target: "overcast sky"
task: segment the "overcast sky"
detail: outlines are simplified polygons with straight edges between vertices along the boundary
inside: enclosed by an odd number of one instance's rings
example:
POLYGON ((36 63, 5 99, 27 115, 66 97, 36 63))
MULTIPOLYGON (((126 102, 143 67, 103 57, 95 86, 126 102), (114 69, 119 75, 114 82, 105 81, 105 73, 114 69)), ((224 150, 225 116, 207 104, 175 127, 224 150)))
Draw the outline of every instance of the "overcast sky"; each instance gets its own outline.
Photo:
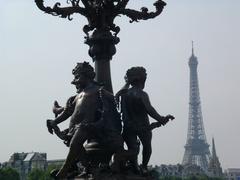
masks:
MULTIPOLYGON (((212 143, 210 138, 214 137, 218 156, 224 168, 236 167, 240 168, 240 120, 239 116, 240 110, 240 44, 240 0, 167 0, 168 4, 161 15, 153 20, 144 21, 130 24, 126 17, 117 18, 115 23, 121 27, 119 35, 121 41, 117 46, 117 53, 111 62, 111 66, 113 86, 115 93, 124 83, 123 77, 127 69, 133 66, 143 66, 147 68, 148 77, 145 90, 149 93, 152 103, 161 115, 174 114, 176 120, 153 132, 153 152, 150 164, 174 164, 182 162, 187 134, 189 90, 189 74, 188 59, 191 54, 191 40, 195 41, 195 54, 198 58, 199 64, 198 68, 201 102, 203 114, 203 118, 208 144, 212 143)), ((89 47, 83 43, 84 39, 82 28, 87 22, 83 17, 75 15, 72 22, 45 14, 38 9, 32 0, 14 0, 8 1, 0 0, 0 80, 1 84, 0 93, 0 162, 7 161, 12 153, 35 151, 48 153, 48 159, 65 158, 68 150, 58 138, 49 134, 45 124, 46 119, 55 117, 51 112, 52 104, 55 99, 64 105, 69 96, 75 95, 75 89, 70 83, 73 78, 71 72, 76 63, 84 60, 93 63, 87 53, 89 47)), ((130 7, 139 8, 144 5, 152 9, 153 0, 133 0, 129 3, 130 7)), ((54 0, 45 0, 45 3, 51 5, 54 0)), ((64 129, 68 122, 60 126, 64 129)))

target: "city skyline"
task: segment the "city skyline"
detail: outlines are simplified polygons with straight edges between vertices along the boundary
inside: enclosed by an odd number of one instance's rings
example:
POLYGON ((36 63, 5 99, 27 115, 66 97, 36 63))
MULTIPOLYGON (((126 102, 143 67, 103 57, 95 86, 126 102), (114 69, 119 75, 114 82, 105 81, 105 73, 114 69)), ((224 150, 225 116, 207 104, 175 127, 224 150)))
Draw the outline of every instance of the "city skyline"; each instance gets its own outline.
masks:
MULTIPOLYGON (((236 0, 224 0, 200 1, 202 2, 184 0, 180 2, 176 0, 165 0, 168 3, 161 16, 147 22, 135 23, 130 24, 126 18, 117 18, 116 23, 121 29, 119 36, 121 41, 117 46, 117 52, 111 63, 113 88, 115 92, 123 86, 125 71, 132 66, 143 66, 147 68, 148 77, 145 89, 148 93, 153 104, 161 115, 172 114, 177 118, 165 126, 153 131, 153 152, 150 164, 174 164, 182 162, 187 135, 188 115, 189 77, 188 60, 191 55, 191 41, 195 41, 195 52, 199 62, 199 75, 201 99, 204 124, 208 143, 214 137, 220 162, 224 169, 234 167, 240 167, 239 157, 240 147, 238 143, 240 135, 239 128, 240 124, 238 114, 240 97, 238 93, 240 89, 240 55, 239 50, 240 34, 240 26, 238 22, 240 15, 239 8, 240 2, 236 0)), ((68 150, 61 141, 47 132, 45 120, 54 118, 51 109, 54 100, 59 100, 60 104, 64 105, 68 97, 75 94, 75 89, 70 83, 73 77, 71 71, 77 62, 86 60, 93 64, 87 53, 89 47, 84 44, 84 34, 81 30, 86 21, 81 16, 73 16, 73 21, 50 16, 39 11, 33 1, 22 0, 22 1, 13 0, 11 1, 0 1, 0 80, 1 84, 0 95, 0 120, 1 124, 0 133, 1 150, 0 162, 7 161, 11 154, 15 152, 26 152, 33 151, 49 153, 49 159, 60 159, 65 158, 68 150)), ((142 0, 138 2, 132 1, 129 5, 138 8, 145 5, 151 8, 154 1, 146 2, 142 0)), ((45 0, 46 4, 55 2, 45 0)), ((60 127, 67 127, 67 122, 60 127)))

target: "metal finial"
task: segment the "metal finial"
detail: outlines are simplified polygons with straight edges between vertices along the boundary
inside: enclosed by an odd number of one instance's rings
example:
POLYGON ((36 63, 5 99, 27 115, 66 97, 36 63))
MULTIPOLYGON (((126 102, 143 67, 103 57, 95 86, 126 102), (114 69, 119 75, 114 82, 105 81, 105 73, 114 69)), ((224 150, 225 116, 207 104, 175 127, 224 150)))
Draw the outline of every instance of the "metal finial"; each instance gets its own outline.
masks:
POLYGON ((194 55, 194 41, 192 41, 192 55, 194 55))

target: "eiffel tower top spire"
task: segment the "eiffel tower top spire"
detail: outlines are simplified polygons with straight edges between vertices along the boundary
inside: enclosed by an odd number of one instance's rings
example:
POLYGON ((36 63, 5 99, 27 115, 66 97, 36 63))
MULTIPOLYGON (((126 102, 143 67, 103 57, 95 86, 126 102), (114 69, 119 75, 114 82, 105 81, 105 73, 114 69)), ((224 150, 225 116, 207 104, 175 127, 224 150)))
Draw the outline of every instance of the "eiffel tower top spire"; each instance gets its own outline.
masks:
POLYGON ((192 56, 194 56, 194 41, 192 41, 192 56))
POLYGON ((195 56, 194 51, 194 41, 192 41, 192 52, 191 56, 189 60, 189 66, 191 67, 192 66, 197 67, 198 63, 198 58, 195 56))

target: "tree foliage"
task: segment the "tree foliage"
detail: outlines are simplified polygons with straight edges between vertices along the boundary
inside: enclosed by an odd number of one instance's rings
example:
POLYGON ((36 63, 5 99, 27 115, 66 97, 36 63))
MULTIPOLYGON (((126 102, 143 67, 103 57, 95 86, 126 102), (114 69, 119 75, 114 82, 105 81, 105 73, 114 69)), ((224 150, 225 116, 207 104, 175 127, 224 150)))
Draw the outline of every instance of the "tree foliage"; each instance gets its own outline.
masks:
POLYGON ((45 180, 45 171, 38 169, 34 169, 28 174, 27 179, 28 180, 45 180))
POLYGON ((215 177, 215 178, 202 175, 201 176, 199 175, 197 176, 191 176, 183 178, 182 177, 172 176, 159 176, 159 178, 157 179, 162 180, 223 180, 223 178, 219 178, 215 177))
POLYGON ((171 175, 167 176, 162 175, 156 170, 154 169, 150 171, 151 175, 154 179, 155 180, 222 180, 225 178, 221 177, 208 177, 208 176, 203 174, 199 175, 200 174, 196 175, 190 175, 186 177, 178 176, 171 175))
POLYGON ((53 169, 57 169, 60 167, 52 165, 48 167, 46 171, 38 169, 33 169, 28 175, 27 180, 53 180, 53 178, 51 178, 50 173, 53 169))
POLYGON ((19 174, 15 169, 9 168, 2 168, 4 169, 0 169, 0 179, 3 180, 20 180, 20 178, 19 174))

